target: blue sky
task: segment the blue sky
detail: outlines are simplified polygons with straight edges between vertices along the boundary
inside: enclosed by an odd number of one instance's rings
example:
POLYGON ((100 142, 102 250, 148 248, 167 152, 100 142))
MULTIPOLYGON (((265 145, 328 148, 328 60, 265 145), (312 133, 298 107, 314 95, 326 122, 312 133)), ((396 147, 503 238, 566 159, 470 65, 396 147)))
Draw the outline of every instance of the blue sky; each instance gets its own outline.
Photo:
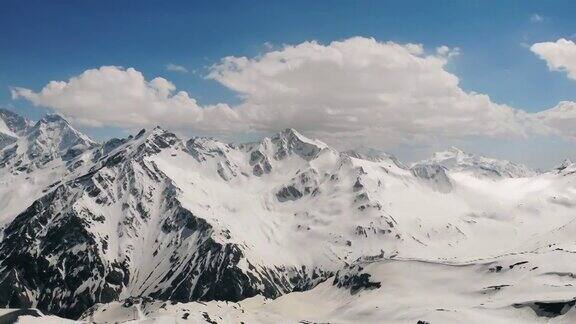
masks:
MULTIPOLYGON (((576 81, 567 79, 564 73, 550 72, 544 62, 531 52, 527 46, 537 42, 576 38, 576 22, 573 15, 576 10, 576 1, 257 1, 50 1, 2 0, 0 14, 0 104, 22 112, 32 118, 38 118, 45 110, 35 107, 23 100, 12 100, 9 87, 25 87, 38 92, 49 80, 66 80, 88 69, 108 65, 133 67, 149 78, 160 76, 172 81, 179 90, 185 90, 202 105, 221 103, 237 104, 240 100, 235 93, 214 80, 206 79, 207 68, 226 56, 256 56, 266 51, 268 43, 277 47, 313 40, 324 43, 356 36, 372 37, 379 41, 422 44, 428 52, 441 45, 460 48, 461 55, 449 61, 446 69, 458 76, 463 90, 488 94, 494 102, 533 112, 551 108, 562 100, 576 100, 576 81), (168 63, 180 65, 192 72, 186 74, 165 70, 168 63)), ((108 137, 106 129, 88 129, 89 133, 98 138, 108 137)))

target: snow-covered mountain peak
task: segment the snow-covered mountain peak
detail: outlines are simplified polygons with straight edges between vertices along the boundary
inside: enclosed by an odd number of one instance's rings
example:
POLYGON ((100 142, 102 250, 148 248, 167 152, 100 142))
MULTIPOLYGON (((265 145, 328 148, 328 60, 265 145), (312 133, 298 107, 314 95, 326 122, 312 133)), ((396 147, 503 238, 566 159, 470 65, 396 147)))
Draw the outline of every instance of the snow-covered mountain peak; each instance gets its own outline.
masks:
POLYGON ((15 142, 19 137, 25 133, 30 126, 29 121, 16 113, 9 110, 3 109, 0 108, 0 149, 1 149, 15 142))
POLYGON ((109 147, 107 150, 111 152, 116 149, 123 152, 112 153, 112 155, 118 155, 118 153, 127 157, 139 158, 156 154, 177 144, 182 144, 182 141, 174 134, 158 126, 157 126, 150 130, 143 129, 138 132, 135 136, 131 136, 127 139, 121 140, 116 140, 112 142, 108 142, 104 144, 103 149, 109 147))
POLYGON ((60 150, 66 149, 77 145, 81 145, 88 147, 95 145, 96 143, 87 136, 74 128, 66 119, 59 115, 55 114, 48 114, 41 119, 31 128, 27 134, 28 139, 34 140, 48 144, 49 142, 53 143, 57 143, 60 150))
POLYGON ((570 175, 576 173, 576 163, 574 163, 571 159, 567 158, 563 160, 563 161, 560 165, 555 168, 553 172, 555 172, 562 175, 570 175))
POLYGON ((15 216, 26 208, 35 200, 49 192, 54 186, 60 183, 77 177, 91 167, 91 158, 94 148, 98 148, 99 145, 83 134, 75 129, 65 120, 61 116, 48 115, 31 126, 22 117, 14 117, 21 127, 25 128, 14 142, 0 150, 0 204, 0 227, 11 221, 15 216))
POLYGON ((460 149, 456 147, 452 146, 446 151, 435 152, 429 160, 439 163, 456 163, 461 162, 468 159, 475 159, 475 154, 469 154, 460 149))
POLYGON ((276 145, 276 151, 274 155, 274 159, 281 160, 291 154, 295 154, 306 160, 311 160, 315 158, 322 149, 328 148, 328 145, 318 140, 308 138, 291 128, 287 128, 273 136, 271 139, 272 144, 276 145))
POLYGON ((232 147, 230 144, 224 143, 214 138, 210 137, 192 137, 188 142, 188 146, 193 147, 200 148, 207 151, 217 152, 218 151, 225 151, 231 149, 232 147))
POLYGON ((50 162, 55 161, 71 161, 82 154, 99 145, 82 133, 73 128, 63 117, 56 115, 46 115, 32 126, 28 128, 15 142, 5 147, 0 154, 0 161, 2 166, 10 165, 22 171, 31 172, 33 169, 40 168, 50 162))
POLYGON ((224 143, 214 138, 208 137, 194 137, 185 142, 187 152, 193 156, 198 162, 203 162, 208 159, 212 159, 214 163, 221 165, 227 164, 231 166, 233 158, 230 156, 230 152, 235 151, 235 147, 230 144, 224 143))
POLYGON ((0 133, 2 133, 16 137, 22 135, 30 126, 30 122, 25 118, 16 113, 9 110, 0 108, 0 133))
POLYGON ((479 155, 469 154, 460 149, 452 146, 449 150, 434 153, 430 159, 418 162, 412 165, 440 165, 453 172, 467 172, 479 177, 500 178, 515 178, 532 176, 536 174, 535 171, 523 165, 506 160, 500 160, 479 155))
POLYGON ((27 143, 21 143, 26 145, 27 153, 31 159, 41 156, 49 156, 53 159, 56 155, 62 157, 66 156, 69 158, 71 153, 75 157, 80 151, 85 151, 97 145, 98 144, 84 134, 72 127, 68 121, 61 116, 54 114, 49 114, 41 119, 27 132, 26 137, 27 143))
POLYGON ((287 137, 285 138, 291 137, 295 137, 299 138, 304 141, 310 141, 310 140, 293 128, 286 128, 281 131, 277 133, 276 134, 277 137, 287 137))
POLYGON ((144 137, 148 140, 153 140, 157 138, 172 137, 176 135, 160 126, 156 126, 150 130, 142 129, 136 136, 136 138, 143 137, 144 137))
POLYGON ((409 169, 393 155, 384 151, 366 147, 365 146, 361 146, 354 149, 343 151, 342 154, 351 157, 359 159, 371 161, 376 162, 392 162, 402 169, 409 169))
POLYGON ((69 122, 62 116, 58 114, 54 113, 48 113, 42 118, 41 118, 40 122, 45 123, 58 123, 69 124, 69 122))

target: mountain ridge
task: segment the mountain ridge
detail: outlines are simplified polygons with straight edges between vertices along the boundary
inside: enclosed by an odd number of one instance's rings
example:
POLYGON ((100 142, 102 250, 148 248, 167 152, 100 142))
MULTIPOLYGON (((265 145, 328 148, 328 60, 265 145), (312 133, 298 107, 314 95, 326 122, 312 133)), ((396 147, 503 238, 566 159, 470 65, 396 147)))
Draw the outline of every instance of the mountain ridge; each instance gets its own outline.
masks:
POLYGON ((428 262, 473 262, 479 258, 497 258, 510 252, 543 250, 552 241, 545 233, 559 230, 573 218, 572 164, 546 173, 529 175, 511 172, 523 168, 483 157, 479 158, 460 151, 408 167, 389 155, 338 151, 317 140, 311 140, 290 128, 254 143, 235 145, 204 137, 182 138, 159 127, 124 138, 95 143, 57 115, 41 119, 18 141, 2 150, 0 197, 2 233, 0 241, 0 305, 6 307, 32 307, 74 319, 99 311, 97 304, 142 298, 183 303, 216 300, 239 301, 249 298, 277 298, 301 291, 313 291, 320 283, 324 289, 347 289, 347 294, 378 288, 360 269, 344 279, 343 275, 361 261, 371 263, 384 259, 421 260, 428 262), (542 242, 533 242, 534 236, 542 237, 542 242), (20 194, 12 188, 27 188, 20 194), (469 169, 481 166, 481 173, 469 169))

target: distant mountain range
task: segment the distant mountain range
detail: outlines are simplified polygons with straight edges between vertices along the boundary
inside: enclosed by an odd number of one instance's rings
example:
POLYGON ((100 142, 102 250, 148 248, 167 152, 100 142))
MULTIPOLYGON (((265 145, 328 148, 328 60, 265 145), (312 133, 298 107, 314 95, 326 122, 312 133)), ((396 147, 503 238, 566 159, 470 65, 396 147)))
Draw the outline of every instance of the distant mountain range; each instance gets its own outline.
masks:
POLYGON ((74 128, 61 116, 49 114, 34 124, 6 109, 0 115, 0 307, 0 319, 11 314, 15 308, 35 308, 37 317, 27 320, 64 322, 64 318, 85 321, 116 322, 145 320, 220 323, 288 322, 387 323, 522 323, 531 322, 574 323, 576 273, 576 165, 568 160, 549 172, 537 172, 517 163, 468 154, 454 147, 408 167, 390 155, 371 150, 340 152, 318 140, 310 139, 290 128, 257 142, 237 145, 203 137, 183 138, 159 127, 126 138, 97 143, 74 128))

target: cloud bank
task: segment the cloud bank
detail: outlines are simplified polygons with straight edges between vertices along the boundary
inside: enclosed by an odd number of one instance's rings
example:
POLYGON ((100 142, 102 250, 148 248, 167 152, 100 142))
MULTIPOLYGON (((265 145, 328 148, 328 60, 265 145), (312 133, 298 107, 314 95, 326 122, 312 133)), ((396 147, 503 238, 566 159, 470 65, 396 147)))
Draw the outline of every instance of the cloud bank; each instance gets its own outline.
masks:
MULTIPOLYGON (((226 57, 211 67, 207 77, 235 92, 241 99, 241 103, 233 107, 226 104, 201 106, 185 92, 177 90, 171 82, 163 78, 145 79, 142 73, 131 68, 107 66, 87 71, 67 81, 52 81, 38 92, 23 88, 12 88, 13 98, 23 98, 36 105, 48 107, 70 118, 78 124, 90 126, 148 127, 158 124, 178 130, 211 135, 220 134, 230 137, 247 132, 270 133, 286 127, 299 129, 307 134, 350 146, 361 144, 385 148, 401 143, 423 143, 436 139, 453 139, 471 136, 502 137, 524 137, 534 133, 554 132, 572 137, 576 134, 563 132, 566 109, 573 115, 574 108, 555 108, 543 113, 533 114, 494 102, 485 94, 464 91, 459 85, 459 78, 446 70, 446 64, 460 53, 459 49, 442 46, 428 54, 420 44, 400 44, 392 42, 380 42, 370 38, 356 37, 324 44, 308 42, 269 51, 257 57, 226 57)), ((566 59, 561 66, 568 71, 566 59)))
POLYGON ((444 70, 449 58, 454 52, 444 46, 433 55, 426 54, 422 46, 417 44, 398 44, 391 42, 381 43, 373 39, 357 37, 324 45, 313 42, 307 42, 294 46, 286 46, 282 50, 269 52, 257 58, 227 57, 213 67, 209 77, 238 93, 245 101, 239 108, 256 130, 270 131, 289 126, 308 132, 323 132, 325 137, 332 134, 342 138, 344 134, 357 140, 363 140, 377 137, 379 141, 397 142, 429 139, 430 136, 455 137, 474 135, 496 136, 501 135, 523 136, 523 113, 506 106, 493 103, 488 96, 475 93, 467 93, 460 88, 458 77, 444 70))

